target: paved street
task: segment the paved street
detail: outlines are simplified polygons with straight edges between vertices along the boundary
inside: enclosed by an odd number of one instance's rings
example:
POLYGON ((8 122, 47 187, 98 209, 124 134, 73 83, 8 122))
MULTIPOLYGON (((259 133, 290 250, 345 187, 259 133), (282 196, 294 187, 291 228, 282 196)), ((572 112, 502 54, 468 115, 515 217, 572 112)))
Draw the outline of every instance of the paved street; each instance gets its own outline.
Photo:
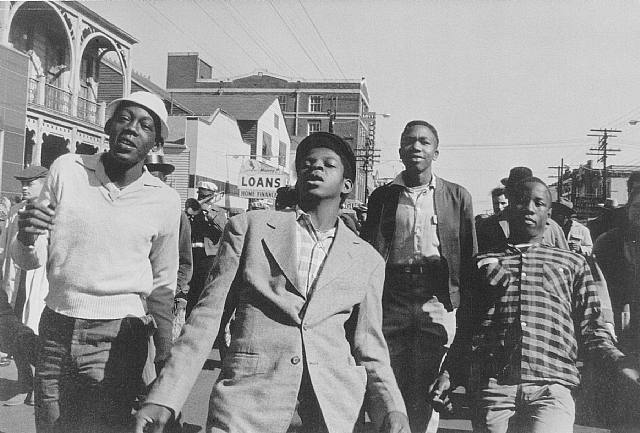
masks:
MULTIPOLYGON (((208 406, 209 394, 213 384, 219 373, 219 359, 217 351, 213 351, 202 372, 183 409, 183 418, 185 422, 185 433, 196 433, 204 431, 208 406)), ((0 406, 0 433, 35 433, 34 420, 33 422, 34 411, 33 407, 25 405, 11 407, 0 406)), ((11 389, 16 378, 16 371, 12 362, 11 366, 0 368, 0 399, 4 400, 11 395, 11 389)), ((448 419, 441 421, 439 433, 458 433, 471 431, 471 425, 469 421, 464 419, 448 419)), ((609 430, 582 426, 576 426, 575 433, 609 433, 609 430)), ((633 433, 631 428, 624 433, 633 433)))

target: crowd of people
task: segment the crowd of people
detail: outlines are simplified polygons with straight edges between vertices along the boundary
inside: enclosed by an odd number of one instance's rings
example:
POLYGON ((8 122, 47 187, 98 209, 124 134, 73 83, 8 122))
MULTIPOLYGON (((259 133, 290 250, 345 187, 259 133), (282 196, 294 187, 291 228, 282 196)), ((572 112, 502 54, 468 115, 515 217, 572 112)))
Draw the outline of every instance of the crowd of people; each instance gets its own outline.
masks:
POLYGON ((222 350, 222 367, 210 398, 207 432, 278 432, 341 433, 361 431, 367 419, 376 431, 392 433, 437 432, 440 414, 452 410, 451 392, 460 385, 466 389, 474 432, 573 432, 576 393, 585 367, 608 373, 610 391, 623 389, 627 410, 618 419, 637 418, 640 393, 640 172, 632 173, 628 183, 628 203, 591 230, 579 222, 571 201, 552 199, 548 186, 527 167, 514 167, 493 192, 494 215, 475 217, 471 197, 465 187, 441 178, 434 169, 440 150, 437 128, 423 120, 409 121, 399 137, 399 156, 406 168, 391 182, 374 190, 367 205, 350 214, 342 208, 356 181, 357 160, 349 144, 333 133, 315 132, 301 141, 295 154, 296 186, 282 189, 273 210, 263 205, 230 218, 225 209, 216 205, 219 187, 208 179, 197 182, 198 197, 188 199, 182 212, 178 194, 164 182, 174 167, 163 161, 161 149, 168 134, 167 113, 161 99, 147 92, 137 92, 108 104, 105 131, 109 138, 109 151, 94 155, 63 155, 48 169, 30 166, 15 177, 24 184, 23 201, 9 211, 0 243, 3 283, 0 292, 0 349, 14 355, 20 387, 8 404, 33 403, 38 433, 125 431, 180 432, 180 412, 214 344, 222 350))

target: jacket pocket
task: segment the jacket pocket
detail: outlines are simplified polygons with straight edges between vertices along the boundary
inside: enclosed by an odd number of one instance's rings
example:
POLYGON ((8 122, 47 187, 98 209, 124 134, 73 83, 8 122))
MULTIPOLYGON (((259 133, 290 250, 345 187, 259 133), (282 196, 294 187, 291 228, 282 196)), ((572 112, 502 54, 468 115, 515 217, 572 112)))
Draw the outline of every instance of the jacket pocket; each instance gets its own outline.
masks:
POLYGON ((223 361, 222 374, 224 378, 230 379, 249 376, 262 373, 260 366, 261 366, 261 356, 255 353, 239 352, 229 352, 223 361))

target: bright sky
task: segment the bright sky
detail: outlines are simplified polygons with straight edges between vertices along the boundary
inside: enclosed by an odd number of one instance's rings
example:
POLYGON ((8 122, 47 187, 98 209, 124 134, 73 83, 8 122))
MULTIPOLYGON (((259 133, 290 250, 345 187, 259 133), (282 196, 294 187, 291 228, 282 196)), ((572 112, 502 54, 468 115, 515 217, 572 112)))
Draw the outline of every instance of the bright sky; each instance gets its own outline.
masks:
POLYGON ((623 131, 609 143, 623 151, 609 161, 613 164, 640 164, 640 126, 630 126, 627 121, 640 118, 640 1, 527 1, 271 0, 199 0, 133 1, 91 1, 86 4, 140 41, 132 50, 133 68, 165 87, 167 52, 197 51, 213 67, 216 78, 240 76, 261 70, 292 78, 366 78, 373 111, 392 115, 378 120, 377 141, 383 153, 378 168, 382 176, 392 176, 403 168, 396 155, 400 133, 407 120, 425 119, 439 129, 441 155, 434 168, 439 176, 460 183, 472 193, 476 214, 490 208, 489 192, 514 165, 527 165, 543 180, 557 172, 546 167, 564 162, 574 168, 593 156, 585 155, 598 139, 586 136, 591 128, 615 128, 623 131))

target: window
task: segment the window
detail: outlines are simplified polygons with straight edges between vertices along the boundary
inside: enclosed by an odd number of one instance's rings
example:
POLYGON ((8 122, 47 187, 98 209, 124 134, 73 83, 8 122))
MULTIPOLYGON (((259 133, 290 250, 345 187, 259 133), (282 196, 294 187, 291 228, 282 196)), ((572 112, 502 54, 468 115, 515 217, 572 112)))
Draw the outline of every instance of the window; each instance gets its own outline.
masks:
POLYGON ((319 132, 321 127, 321 121, 319 120, 309 120, 308 123, 308 135, 315 132, 319 132))
POLYGON ((286 99, 287 99, 286 95, 279 95, 278 98, 281 110, 284 113, 286 110, 286 99))
POLYGON ((322 110, 322 97, 319 95, 311 95, 309 98, 309 112, 321 112, 322 110))
POLYGON ((280 120, 278 115, 274 113, 274 127, 275 129, 279 129, 279 120, 280 120))
POLYGON ((278 164, 283 167, 286 166, 286 160, 287 146, 285 142, 280 141, 279 144, 279 153, 278 164))
POLYGON ((271 143, 272 145, 272 139, 271 135, 263 131, 262 144, 262 156, 265 158, 271 157, 273 155, 272 150, 271 143))

